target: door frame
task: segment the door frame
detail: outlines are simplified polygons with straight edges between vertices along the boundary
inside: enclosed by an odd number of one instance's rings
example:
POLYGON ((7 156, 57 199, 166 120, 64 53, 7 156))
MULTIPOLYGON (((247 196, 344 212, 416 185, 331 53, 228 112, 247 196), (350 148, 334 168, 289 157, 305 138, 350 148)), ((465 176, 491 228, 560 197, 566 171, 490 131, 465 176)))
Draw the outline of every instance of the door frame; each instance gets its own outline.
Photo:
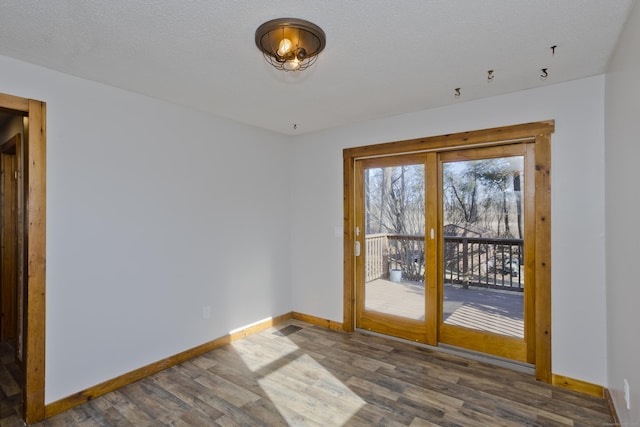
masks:
POLYGON ((45 418, 45 300, 46 226, 46 103, 39 101, 0 93, 0 110, 7 113, 22 116, 26 119, 23 142, 23 181, 24 243, 25 278, 24 283, 24 336, 22 400, 23 419, 30 425, 45 418))
POLYGON ((363 158, 399 154, 494 146, 524 142, 534 143, 535 167, 534 257, 534 314, 535 318, 533 339, 536 379, 548 383, 552 382, 551 357, 551 185, 550 181, 551 161, 551 136, 555 128, 555 121, 551 120, 415 139, 343 149, 343 188, 344 230, 343 251, 344 255, 343 312, 343 329, 351 333, 355 327, 355 274, 356 259, 354 250, 356 241, 355 229, 356 225, 355 208, 356 204, 355 187, 356 182, 355 160, 363 158))

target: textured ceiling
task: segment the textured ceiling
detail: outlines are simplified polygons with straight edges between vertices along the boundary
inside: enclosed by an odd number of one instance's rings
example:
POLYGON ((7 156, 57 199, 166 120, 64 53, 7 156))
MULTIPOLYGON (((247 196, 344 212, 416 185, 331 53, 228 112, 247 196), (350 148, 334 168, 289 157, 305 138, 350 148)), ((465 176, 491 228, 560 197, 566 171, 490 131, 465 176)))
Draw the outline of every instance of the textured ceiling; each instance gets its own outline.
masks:
POLYGON ((633 0, 358 0, 343 1, 337 0, 134 0, 0 0, 0 54, 71 74, 191 107, 259 127, 289 134, 298 134, 386 116, 430 108, 599 74, 604 72, 633 0), (253 42, 255 30, 262 22, 279 17, 295 17, 310 20, 324 29, 328 45, 312 68, 293 74, 274 70, 267 64, 253 42), (540 68, 548 68, 549 76, 545 81, 540 78, 540 68), (495 69, 493 82, 487 82, 487 70, 495 69), (461 87, 461 97, 453 96, 456 87, 461 87), (558 45, 552 56, 551 45, 558 45))

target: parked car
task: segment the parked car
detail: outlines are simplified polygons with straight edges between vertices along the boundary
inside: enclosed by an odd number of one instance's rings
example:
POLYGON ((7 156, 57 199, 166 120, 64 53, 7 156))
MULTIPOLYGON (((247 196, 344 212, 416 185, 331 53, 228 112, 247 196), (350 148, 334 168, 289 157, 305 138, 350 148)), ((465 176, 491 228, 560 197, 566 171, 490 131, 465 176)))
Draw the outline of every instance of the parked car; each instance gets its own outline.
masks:
POLYGON ((520 260, 516 257, 509 257, 508 255, 504 255, 497 254, 497 255, 489 259, 487 264, 489 271, 494 272, 499 272, 503 274, 510 274, 515 277, 519 276, 520 272, 520 260))

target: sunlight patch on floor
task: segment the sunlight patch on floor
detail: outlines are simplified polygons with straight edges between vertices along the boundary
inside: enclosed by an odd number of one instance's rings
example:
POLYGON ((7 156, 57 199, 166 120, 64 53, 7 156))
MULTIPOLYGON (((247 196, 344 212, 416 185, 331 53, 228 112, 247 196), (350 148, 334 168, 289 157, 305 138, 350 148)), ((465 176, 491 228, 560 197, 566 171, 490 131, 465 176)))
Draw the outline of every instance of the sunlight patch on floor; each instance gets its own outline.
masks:
POLYGON ((276 406, 289 425, 295 425, 306 424, 310 422, 325 426, 342 426, 367 403, 363 400, 312 358, 305 354, 262 378, 259 383, 276 406))
POLYGON ((251 340, 245 339, 232 344, 235 351, 241 356, 243 361, 249 370, 253 372, 259 371, 277 363, 291 353, 298 351, 298 347, 294 344, 287 340, 279 340, 277 345, 266 347, 261 344, 252 342, 251 340))
POLYGON ((251 339, 242 340, 233 344, 234 350, 238 352, 248 369, 257 374, 257 382, 267 395, 269 399, 276 407, 288 425, 306 425, 341 426, 348 422, 367 403, 308 354, 300 352, 299 348, 289 339, 275 336, 272 338, 253 343, 251 339))

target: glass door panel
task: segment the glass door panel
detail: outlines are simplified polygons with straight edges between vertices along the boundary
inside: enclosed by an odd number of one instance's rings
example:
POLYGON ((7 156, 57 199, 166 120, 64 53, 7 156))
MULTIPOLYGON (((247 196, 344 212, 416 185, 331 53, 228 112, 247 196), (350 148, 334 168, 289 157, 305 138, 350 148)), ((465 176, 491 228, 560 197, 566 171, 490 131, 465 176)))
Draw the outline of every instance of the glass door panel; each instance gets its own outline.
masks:
POLYGON ((424 321, 425 317, 424 267, 425 253, 424 241, 425 217, 425 207, 424 164, 365 168, 365 254, 365 310, 395 316, 424 321))
POLYGON ((524 224, 525 154, 523 145, 443 153, 440 157, 442 246, 441 253, 441 314, 440 341, 446 343, 524 361, 526 357, 525 332, 525 231, 524 224))
MULTIPOLYGON (((437 163, 435 154, 415 154, 356 160, 356 195, 357 238, 361 249, 356 261, 356 327, 415 341, 435 343, 437 312, 437 298, 435 294, 437 279, 437 265, 431 261, 437 258, 433 249, 435 240, 429 241, 430 247, 425 247, 426 208, 427 182, 436 183, 437 163), (434 284, 427 290, 433 301, 428 306, 425 291, 425 282, 434 284), (426 174, 433 174, 431 180, 426 174)), ((430 218, 436 218, 437 214, 434 208, 430 218)))

